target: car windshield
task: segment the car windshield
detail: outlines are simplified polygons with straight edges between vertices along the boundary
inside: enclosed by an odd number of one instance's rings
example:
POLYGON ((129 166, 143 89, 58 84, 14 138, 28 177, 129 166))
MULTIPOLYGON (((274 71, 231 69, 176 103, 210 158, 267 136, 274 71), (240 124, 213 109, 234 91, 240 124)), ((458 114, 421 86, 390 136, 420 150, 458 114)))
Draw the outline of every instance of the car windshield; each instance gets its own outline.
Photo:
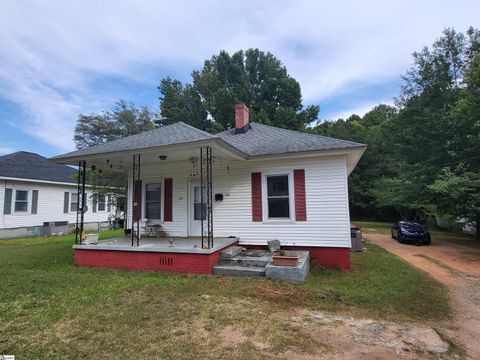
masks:
POLYGON ((400 225, 401 227, 406 229, 407 230, 423 230, 423 227, 421 225, 413 223, 404 222, 400 222, 400 225))

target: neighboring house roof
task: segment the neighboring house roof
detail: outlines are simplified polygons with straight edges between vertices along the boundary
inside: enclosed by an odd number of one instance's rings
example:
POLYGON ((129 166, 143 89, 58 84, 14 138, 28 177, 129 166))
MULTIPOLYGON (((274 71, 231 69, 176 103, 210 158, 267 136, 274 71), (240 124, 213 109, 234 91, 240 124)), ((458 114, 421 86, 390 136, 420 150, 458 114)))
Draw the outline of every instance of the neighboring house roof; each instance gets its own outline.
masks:
POLYGON ((96 145, 54 157, 53 159, 61 159, 92 155, 158 147, 169 145, 184 144, 204 140, 217 140, 235 149, 248 157, 294 153, 308 151, 315 151, 336 149, 363 148, 367 145, 358 143, 274 127, 256 123, 250 123, 251 127, 246 133, 236 134, 234 129, 227 130, 218 134, 213 135, 181 122, 176 123, 119 139, 96 145))
POLYGON ((64 154, 52 158, 75 157, 85 155, 90 155, 149 148, 170 145, 187 143, 215 138, 215 136, 191 126, 182 122, 178 122, 173 124, 157 128, 126 137, 106 142, 101 144, 90 146, 86 148, 64 154))
POLYGON ((77 171, 70 167, 56 163, 40 155, 29 152, 20 151, 2 156, 0 156, 0 177, 16 178, 56 182, 71 183, 78 183, 74 177, 77 171))
POLYGON ((274 155, 311 151, 364 147, 364 144, 317 135, 284 129, 251 122, 250 124, 251 128, 247 131, 243 133, 236 133, 234 129, 230 129, 220 133, 216 134, 225 141, 245 154, 253 157, 257 156, 274 155))

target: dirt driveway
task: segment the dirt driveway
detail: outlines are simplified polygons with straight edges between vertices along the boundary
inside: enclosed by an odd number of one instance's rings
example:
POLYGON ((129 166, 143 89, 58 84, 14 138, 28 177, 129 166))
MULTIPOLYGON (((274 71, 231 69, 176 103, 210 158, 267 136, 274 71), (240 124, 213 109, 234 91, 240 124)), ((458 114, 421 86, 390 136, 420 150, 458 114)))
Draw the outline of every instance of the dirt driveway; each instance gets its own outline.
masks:
POLYGON ((382 247, 428 273, 433 277, 447 286, 450 291, 454 313, 454 323, 447 328, 442 329, 448 336, 454 339, 459 343, 464 345, 468 357, 472 359, 480 359, 480 246, 469 240, 438 239, 433 236, 432 245, 428 246, 420 246, 400 244, 388 235, 364 230, 364 238, 370 242, 382 247))

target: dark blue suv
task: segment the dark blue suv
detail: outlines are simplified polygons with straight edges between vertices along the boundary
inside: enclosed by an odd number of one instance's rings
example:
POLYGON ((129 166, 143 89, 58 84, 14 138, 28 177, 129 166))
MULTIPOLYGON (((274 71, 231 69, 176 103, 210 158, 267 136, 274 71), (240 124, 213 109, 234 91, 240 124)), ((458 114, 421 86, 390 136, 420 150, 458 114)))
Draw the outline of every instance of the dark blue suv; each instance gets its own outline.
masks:
POLYGON ((429 231, 425 227, 420 224, 412 222, 404 221, 400 221, 394 224, 391 230, 391 234, 392 238, 396 239, 400 243, 412 243, 424 245, 431 245, 431 236, 429 231))

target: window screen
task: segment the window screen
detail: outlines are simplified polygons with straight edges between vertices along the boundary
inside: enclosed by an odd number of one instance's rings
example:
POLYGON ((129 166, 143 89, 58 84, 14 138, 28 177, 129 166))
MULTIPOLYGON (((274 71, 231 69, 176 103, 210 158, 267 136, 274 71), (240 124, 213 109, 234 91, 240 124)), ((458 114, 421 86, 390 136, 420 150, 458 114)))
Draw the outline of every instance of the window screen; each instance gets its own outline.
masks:
POLYGON ((161 183, 152 183, 146 185, 146 219, 161 219, 161 183))
POLYGON ((288 181, 288 175, 276 175, 274 176, 267 176, 267 190, 268 212, 268 218, 289 218, 290 216, 289 186, 288 181))
POLYGON ((27 212, 28 210, 28 191, 26 190, 16 190, 15 203, 15 212, 27 212))

